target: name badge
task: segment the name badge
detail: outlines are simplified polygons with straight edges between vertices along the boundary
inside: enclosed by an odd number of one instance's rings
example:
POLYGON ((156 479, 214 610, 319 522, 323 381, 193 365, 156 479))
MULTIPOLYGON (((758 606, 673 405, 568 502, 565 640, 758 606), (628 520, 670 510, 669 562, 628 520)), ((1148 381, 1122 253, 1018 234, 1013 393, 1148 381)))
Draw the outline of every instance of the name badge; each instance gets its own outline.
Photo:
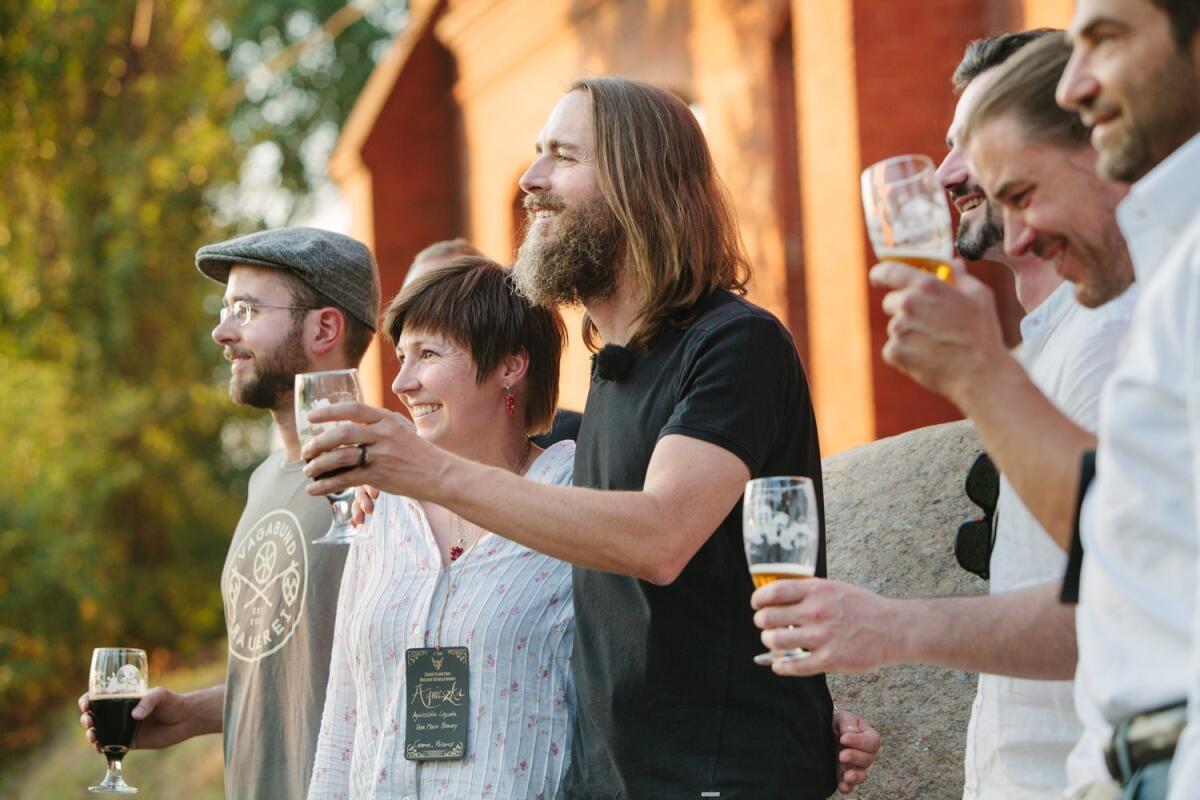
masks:
POLYGON ((446 647, 442 648, 414 648, 406 650, 406 672, 407 678, 405 758, 412 761, 433 760, 456 760, 465 758, 469 709, 469 660, 467 647, 446 647))

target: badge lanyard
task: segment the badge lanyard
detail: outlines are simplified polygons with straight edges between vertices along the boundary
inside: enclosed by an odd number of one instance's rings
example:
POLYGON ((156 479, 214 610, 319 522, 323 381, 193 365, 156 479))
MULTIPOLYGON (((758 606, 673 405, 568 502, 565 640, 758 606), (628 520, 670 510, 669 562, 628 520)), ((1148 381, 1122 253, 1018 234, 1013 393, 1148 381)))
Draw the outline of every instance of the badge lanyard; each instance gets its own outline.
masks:
MULTIPOLYGON (((406 720, 405 759, 415 761, 460 760, 465 757, 470 704, 469 691, 469 652, 467 647, 441 647, 441 634, 446 612, 456 587, 454 563, 466 553, 462 548, 466 537, 460 535, 457 554, 451 549, 451 561, 446 570, 447 588, 435 632, 434 647, 411 648, 406 651, 406 720)), ((452 520, 452 531, 458 520, 456 515, 452 520)))

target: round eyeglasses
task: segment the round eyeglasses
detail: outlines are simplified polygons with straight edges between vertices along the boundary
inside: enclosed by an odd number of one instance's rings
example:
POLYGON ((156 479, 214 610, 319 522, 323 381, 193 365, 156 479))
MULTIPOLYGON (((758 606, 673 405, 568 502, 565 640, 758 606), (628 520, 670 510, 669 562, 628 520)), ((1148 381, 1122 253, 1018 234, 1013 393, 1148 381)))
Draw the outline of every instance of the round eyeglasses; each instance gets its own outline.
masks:
POLYGON ((243 300, 239 300, 227 306, 223 304, 219 313, 220 321, 224 322, 231 314, 241 328, 251 321, 255 312, 262 309, 307 310, 312 310, 316 307, 296 306, 286 306, 259 304, 243 300))

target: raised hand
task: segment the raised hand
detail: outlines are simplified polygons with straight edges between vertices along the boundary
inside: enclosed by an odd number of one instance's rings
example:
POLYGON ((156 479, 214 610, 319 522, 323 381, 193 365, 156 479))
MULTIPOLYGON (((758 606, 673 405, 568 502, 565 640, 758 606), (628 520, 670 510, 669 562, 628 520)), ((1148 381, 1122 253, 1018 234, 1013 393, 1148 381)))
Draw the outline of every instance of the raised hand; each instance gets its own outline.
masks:
POLYGON ((884 297, 882 308, 891 318, 887 327, 889 338, 882 351, 884 360, 926 387, 946 397, 961 407, 963 396, 978 376, 993 368, 998 358, 1008 357, 991 289, 967 273, 963 262, 955 259, 952 280, 942 281, 930 274, 896 262, 884 262, 872 268, 869 278, 873 286, 892 290, 884 297))
POLYGON ((305 445, 301 455, 310 462, 305 467, 306 474, 313 477, 341 469, 347 471, 312 482, 305 490, 312 495, 328 495, 356 486, 368 485, 378 491, 426 499, 438 488, 440 467, 454 457, 419 437, 409 420, 399 413, 359 403, 338 403, 310 411, 309 418, 312 423, 345 422, 321 433, 305 445))
POLYGON ((807 658, 778 660, 771 667, 780 675, 804 676, 830 672, 863 672, 906 660, 901 633, 904 629, 894 601, 848 583, 815 578, 809 580, 777 581, 754 592, 750 601, 757 610, 754 619, 756 625, 763 629, 762 640, 770 649, 804 648, 812 654, 807 658))

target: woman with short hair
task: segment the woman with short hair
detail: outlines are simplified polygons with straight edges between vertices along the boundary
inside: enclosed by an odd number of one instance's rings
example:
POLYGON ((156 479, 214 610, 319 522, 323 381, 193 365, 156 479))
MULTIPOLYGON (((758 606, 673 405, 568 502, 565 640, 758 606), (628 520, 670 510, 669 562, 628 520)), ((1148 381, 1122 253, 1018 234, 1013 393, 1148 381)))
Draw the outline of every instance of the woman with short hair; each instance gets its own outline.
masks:
MULTIPOLYGON (((570 665, 574 631, 570 566, 478 527, 435 504, 382 493, 367 524, 368 537, 352 543, 339 595, 337 624, 325 708, 308 798, 554 798, 568 767, 574 699, 570 665), (430 699, 427 686, 448 687, 454 681, 409 686, 410 672, 444 656, 459 663, 449 675, 467 675, 467 693, 447 696, 468 723, 461 753, 453 735, 445 736, 446 758, 430 758, 432 737, 420 733, 409 740, 410 724, 439 718, 411 715, 430 699)), ((401 291, 385 312, 382 328, 394 344, 400 368, 391 389, 409 410, 418 434, 452 453, 548 483, 570 485, 575 444, 563 441, 542 451, 529 437, 550 427, 557 398, 559 363, 565 340, 565 327, 556 311, 530 304, 515 289, 509 271, 486 258, 466 256, 422 276, 401 291)))

